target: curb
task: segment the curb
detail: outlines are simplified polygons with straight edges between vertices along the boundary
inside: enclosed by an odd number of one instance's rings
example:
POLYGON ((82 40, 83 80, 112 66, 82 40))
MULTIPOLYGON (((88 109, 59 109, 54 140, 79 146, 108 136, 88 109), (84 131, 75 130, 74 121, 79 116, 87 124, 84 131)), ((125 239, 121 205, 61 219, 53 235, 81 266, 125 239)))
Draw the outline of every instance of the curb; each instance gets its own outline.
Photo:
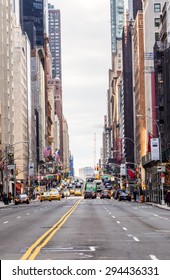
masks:
POLYGON ((154 206, 158 208, 163 209, 170 211, 170 207, 168 207, 164 205, 157 204, 157 203, 148 202, 145 204, 148 204, 154 206))

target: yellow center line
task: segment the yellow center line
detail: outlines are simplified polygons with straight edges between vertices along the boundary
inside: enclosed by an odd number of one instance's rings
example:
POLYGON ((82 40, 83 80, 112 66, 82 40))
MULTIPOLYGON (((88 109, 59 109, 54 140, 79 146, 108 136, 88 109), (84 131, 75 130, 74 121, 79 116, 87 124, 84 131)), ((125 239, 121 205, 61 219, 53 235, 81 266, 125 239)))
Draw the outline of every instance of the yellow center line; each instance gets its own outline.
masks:
POLYGON ((31 260, 35 259, 36 255, 40 252, 41 248, 44 247, 53 236, 61 227, 66 221, 71 214, 72 214, 79 204, 81 200, 81 199, 73 205, 60 219, 56 224, 55 224, 47 231, 34 242, 28 249, 25 253, 20 259, 21 260, 27 260, 27 259, 31 260))

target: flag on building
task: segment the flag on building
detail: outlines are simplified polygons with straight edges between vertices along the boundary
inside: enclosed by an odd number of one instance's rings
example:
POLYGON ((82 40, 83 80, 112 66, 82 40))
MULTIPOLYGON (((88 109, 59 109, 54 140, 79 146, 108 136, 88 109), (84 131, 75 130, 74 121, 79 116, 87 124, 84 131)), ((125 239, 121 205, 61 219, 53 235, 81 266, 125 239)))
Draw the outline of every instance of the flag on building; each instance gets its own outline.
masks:
POLYGON ((60 161, 60 150, 59 149, 55 152, 55 156, 56 160, 60 161))
POLYGON ((0 160, 0 168, 1 170, 5 170, 6 168, 4 161, 3 159, 1 162, 0 160))
POLYGON ((151 152, 151 140, 153 137, 153 136, 149 131, 148 134, 148 153, 151 152))
POLYGON ((51 154, 51 147, 49 146, 50 147, 45 147, 44 150, 44 157, 49 157, 51 154))
POLYGON ((128 167, 128 172, 127 172, 130 179, 132 179, 136 177, 136 173, 135 170, 132 169, 128 167))

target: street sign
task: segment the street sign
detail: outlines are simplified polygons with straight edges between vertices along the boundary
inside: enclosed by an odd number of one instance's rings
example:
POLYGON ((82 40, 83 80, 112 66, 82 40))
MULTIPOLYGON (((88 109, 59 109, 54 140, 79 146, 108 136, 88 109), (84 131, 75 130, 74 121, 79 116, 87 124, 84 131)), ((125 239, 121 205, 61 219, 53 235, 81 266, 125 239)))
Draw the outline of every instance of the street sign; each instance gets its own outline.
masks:
POLYGON ((157 167, 157 172, 165 172, 165 165, 160 165, 158 166, 157 167))
POLYGON ((9 170, 16 168, 15 167, 15 165, 8 165, 7 168, 9 170))

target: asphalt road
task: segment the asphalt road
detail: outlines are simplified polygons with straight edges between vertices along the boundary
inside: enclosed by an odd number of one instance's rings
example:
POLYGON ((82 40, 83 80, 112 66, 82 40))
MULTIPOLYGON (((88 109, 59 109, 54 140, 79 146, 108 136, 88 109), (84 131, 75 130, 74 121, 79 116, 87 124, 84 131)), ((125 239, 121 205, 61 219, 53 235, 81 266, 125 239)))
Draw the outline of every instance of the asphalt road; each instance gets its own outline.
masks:
POLYGON ((151 205, 136 203, 138 202, 120 202, 113 199, 109 200, 96 199, 92 200, 71 197, 60 201, 46 202, 39 203, 39 201, 33 202, 28 205, 14 205, 6 207, 0 209, 0 256, 2 260, 36 259, 37 260, 79 260, 83 259, 96 260, 149 260, 153 259, 166 260, 170 260, 170 211, 158 208, 151 205))

